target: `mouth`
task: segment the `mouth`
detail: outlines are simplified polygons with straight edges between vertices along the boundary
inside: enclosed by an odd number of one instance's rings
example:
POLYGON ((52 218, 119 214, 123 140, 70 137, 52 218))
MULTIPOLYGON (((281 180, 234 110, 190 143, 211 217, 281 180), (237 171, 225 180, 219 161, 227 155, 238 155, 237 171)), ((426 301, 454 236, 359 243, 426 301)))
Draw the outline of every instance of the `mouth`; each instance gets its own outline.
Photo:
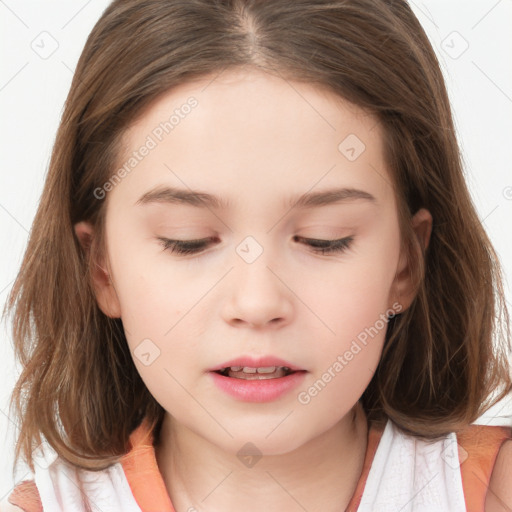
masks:
POLYGON ((303 382, 308 371, 284 361, 274 357, 272 362, 270 357, 258 360, 252 357, 252 361, 236 360, 227 362, 209 371, 217 388, 237 400, 248 402, 269 402, 279 399, 289 393, 303 382), (284 366, 271 366, 273 362, 276 365, 280 363, 284 366), (247 363, 254 365, 246 367, 247 363))
POLYGON ((247 380, 257 380, 278 379, 296 373, 305 372, 305 370, 292 370, 288 367, 284 366, 258 367, 259 368, 236 366, 226 367, 213 372, 226 377, 247 380))

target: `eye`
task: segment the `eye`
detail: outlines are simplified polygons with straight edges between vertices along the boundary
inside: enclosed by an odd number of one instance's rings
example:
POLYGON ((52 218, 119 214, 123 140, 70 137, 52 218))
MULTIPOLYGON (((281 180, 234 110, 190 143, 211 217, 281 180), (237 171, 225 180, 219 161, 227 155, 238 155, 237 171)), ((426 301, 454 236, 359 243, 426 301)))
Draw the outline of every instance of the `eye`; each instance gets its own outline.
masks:
POLYGON ((347 237, 340 239, 332 240, 328 240, 314 239, 295 236, 294 239, 303 241, 309 246, 313 249, 313 251, 321 254, 340 253, 346 250, 350 247, 354 237, 352 236, 347 237))
MULTIPOLYGON (((314 239, 295 236, 294 240, 303 242, 307 245, 312 248, 313 252, 323 254, 336 253, 340 253, 346 250, 350 247, 354 237, 351 236, 335 240, 328 240, 314 239)), ((208 246, 212 240, 211 238, 184 241, 180 240, 173 240, 161 237, 158 238, 165 250, 181 255, 196 254, 200 252, 208 246)))
POLYGON ((180 240, 173 240, 165 238, 158 237, 165 250, 182 255, 195 254, 207 247, 212 239, 202 239, 182 241, 180 240))

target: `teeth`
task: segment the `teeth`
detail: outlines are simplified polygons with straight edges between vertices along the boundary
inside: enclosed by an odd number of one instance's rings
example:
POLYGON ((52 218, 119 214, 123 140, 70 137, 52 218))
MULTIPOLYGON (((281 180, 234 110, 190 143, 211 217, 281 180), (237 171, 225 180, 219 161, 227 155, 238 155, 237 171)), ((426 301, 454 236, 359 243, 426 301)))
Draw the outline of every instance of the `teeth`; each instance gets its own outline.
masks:
POLYGON ((262 379, 277 378, 286 376, 290 371, 290 367, 281 367, 277 366, 267 367, 261 367, 257 368, 249 367, 234 366, 225 368, 221 372, 227 376, 249 380, 254 379, 262 379))
POLYGON ((276 366, 266 367, 260 367, 256 368, 250 367, 234 366, 223 369, 225 370, 229 370, 237 372, 243 370, 244 373, 248 373, 252 374, 257 373, 261 374, 274 373, 278 369, 282 369, 286 371, 290 371, 288 367, 280 367, 276 366))
POLYGON ((257 368, 257 372, 260 373, 271 373, 275 372, 276 368, 279 368, 277 367, 274 366, 270 367, 263 367, 257 368))

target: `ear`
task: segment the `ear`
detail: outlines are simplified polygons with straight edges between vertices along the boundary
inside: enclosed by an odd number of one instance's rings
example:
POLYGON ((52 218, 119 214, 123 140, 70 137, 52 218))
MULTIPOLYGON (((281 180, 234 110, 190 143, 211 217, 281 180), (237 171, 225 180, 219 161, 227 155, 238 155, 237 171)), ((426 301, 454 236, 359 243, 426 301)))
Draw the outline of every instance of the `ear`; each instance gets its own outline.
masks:
MULTIPOLYGON (((97 301, 100 308, 104 314, 112 318, 121 318, 121 312, 120 304, 108 270, 104 266, 103 261, 91 261, 91 269, 92 283, 97 301)), ((88 257, 89 255, 94 235, 94 231, 92 226, 89 222, 83 221, 74 225, 74 230, 82 248, 88 257)))
MULTIPOLYGON (((408 260, 410 256, 404 250, 401 252, 394 280, 391 295, 395 301, 399 303, 402 307, 401 313, 408 309, 415 297, 417 292, 416 283, 413 281, 412 263, 408 260)), ((421 258, 429 244, 432 228, 433 221, 432 216, 428 210, 423 208, 418 210, 411 220, 411 224, 416 236, 416 249, 414 257, 421 258)), ((391 304, 395 303, 392 300, 391 304)))

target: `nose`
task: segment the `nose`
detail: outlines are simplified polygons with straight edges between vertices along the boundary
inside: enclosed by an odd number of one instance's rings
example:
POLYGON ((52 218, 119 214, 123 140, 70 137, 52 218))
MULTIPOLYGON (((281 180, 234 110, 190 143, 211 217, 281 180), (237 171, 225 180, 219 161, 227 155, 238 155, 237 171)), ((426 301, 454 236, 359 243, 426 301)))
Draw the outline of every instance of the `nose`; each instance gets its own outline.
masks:
POLYGON ((292 319, 293 307, 292 299, 293 293, 286 281, 287 277, 286 273, 270 267, 264 253, 255 261, 249 264, 242 260, 236 263, 230 278, 228 286, 227 300, 224 306, 223 316, 226 321, 234 326, 245 325, 252 328, 265 328, 269 326, 275 328, 288 324, 292 319))

